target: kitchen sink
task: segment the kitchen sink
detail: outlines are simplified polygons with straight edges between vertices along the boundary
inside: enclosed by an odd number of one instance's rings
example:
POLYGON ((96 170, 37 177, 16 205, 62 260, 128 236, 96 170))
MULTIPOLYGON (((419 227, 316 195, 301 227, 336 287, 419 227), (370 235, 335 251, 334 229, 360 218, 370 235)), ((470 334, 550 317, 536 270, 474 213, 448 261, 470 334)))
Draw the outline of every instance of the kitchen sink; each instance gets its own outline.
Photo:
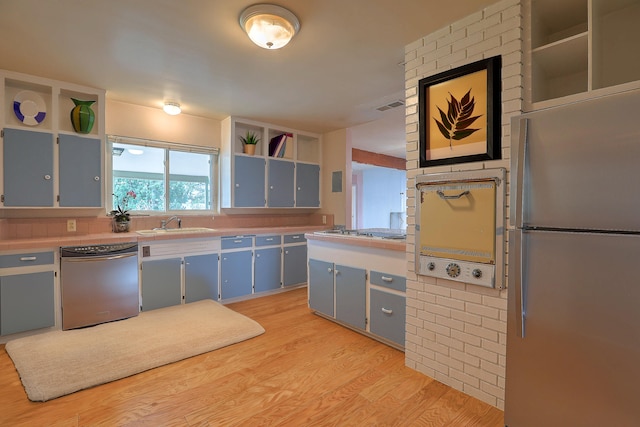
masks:
POLYGON ((136 233, 143 235, 171 234, 178 234, 185 233, 185 234, 192 233, 202 233, 215 231, 217 230, 209 228, 203 227, 186 227, 182 228, 157 229, 147 230, 137 230, 136 233))

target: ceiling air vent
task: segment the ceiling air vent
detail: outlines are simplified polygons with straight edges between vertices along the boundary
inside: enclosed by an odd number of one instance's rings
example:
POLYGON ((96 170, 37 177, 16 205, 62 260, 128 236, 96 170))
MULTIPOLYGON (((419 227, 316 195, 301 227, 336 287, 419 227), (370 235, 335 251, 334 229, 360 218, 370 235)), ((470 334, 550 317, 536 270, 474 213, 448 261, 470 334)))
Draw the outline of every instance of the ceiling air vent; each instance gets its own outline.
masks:
POLYGON ((385 111, 394 108, 399 107, 404 105, 404 102, 401 100, 397 100, 399 101, 395 101, 377 108, 378 111, 385 111))

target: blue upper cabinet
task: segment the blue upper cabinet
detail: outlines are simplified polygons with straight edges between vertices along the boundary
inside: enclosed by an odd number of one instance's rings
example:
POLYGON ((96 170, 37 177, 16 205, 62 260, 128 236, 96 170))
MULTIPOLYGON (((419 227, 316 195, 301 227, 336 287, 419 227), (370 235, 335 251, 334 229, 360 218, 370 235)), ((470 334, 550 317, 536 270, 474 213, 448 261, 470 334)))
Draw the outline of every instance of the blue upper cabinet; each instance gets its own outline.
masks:
POLYGON ((220 178, 220 207, 224 209, 235 208, 320 208, 320 180, 321 136, 250 120, 228 117, 221 123, 220 178), (253 134, 259 142, 253 146, 252 153, 248 151, 242 141, 253 134), (297 172, 298 166, 302 166, 302 172, 297 172), (264 163, 259 165, 258 159, 264 163))
POLYGON ((268 207, 294 207, 294 163, 290 161, 284 160, 269 159, 268 166, 268 207))
POLYGON ((258 157, 239 156, 235 158, 234 181, 234 197, 235 207, 265 207, 265 195, 264 191, 265 183, 265 159, 258 157))
POLYGON ((105 91, 5 70, 0 71, 0 101, 5 107, 0 118, 0 128, 2 132, 2 196, 1 208, 56 208, 60 207, 87 208, 98 208, 103 206, 103 164, 105 132, 105 91), (77 107, 78 100, 83 102, 83 117, 91 117, 89 110, 93 113, 93 121, 85 120, 90 126, 81 126, 72 124, 72 113, 77 107))
POLYGON ((296 207, 320 207, 320 200, 319 196, 320 192, 320 169, 319 165, 312 164, 298 163, 296 166, 296 207))
POLYGON ((99 139, 60 134, 59 139, 59 154, 60 176, 59 189, 60 193, 59 206, 64 207, 102 207, 102 175, 101 171, 102 159, 102 145, 99 139))
POLYGON ((54 203, 54 162, 53 158, 54 148, 54 136, 50 133, 13 129, 5 129, 3 141, 3 155, 4 207, 53 207, 54 203))

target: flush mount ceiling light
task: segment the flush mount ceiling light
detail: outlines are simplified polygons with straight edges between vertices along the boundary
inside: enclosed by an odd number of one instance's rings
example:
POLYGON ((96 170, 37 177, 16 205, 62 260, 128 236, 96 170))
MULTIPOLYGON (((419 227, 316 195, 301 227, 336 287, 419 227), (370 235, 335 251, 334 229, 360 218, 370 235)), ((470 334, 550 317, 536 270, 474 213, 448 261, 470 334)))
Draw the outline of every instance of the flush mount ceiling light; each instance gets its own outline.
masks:
POLYGON ((175 102, 165 102, 163 108, 164 112, 170 115, 177 115, 181 113, 181 109, 180 104, 179 104, 175 102))
POLYGON ((239 18, 240 25, 254 43, 263 48, 272 50, 284 47, 300 29, 300 23, 296 16, 288 10, 280 6, 269 4, 256 4, 244 9, 239 18))

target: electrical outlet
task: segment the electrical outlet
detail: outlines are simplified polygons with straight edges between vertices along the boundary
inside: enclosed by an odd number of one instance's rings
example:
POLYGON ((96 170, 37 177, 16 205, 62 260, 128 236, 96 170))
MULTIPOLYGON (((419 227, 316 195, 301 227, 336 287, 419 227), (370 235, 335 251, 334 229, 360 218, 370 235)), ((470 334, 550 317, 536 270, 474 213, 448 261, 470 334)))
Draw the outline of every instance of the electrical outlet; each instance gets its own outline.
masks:
POLYGON ((70 232, 75 232, 76 230, 76 220, 74 219, 71 219, 67 220, 67 231, 70 232))
POLYGON ((322 224, 326 224, 327 223, 327 219, 326 215, 322 215, 322 224))

